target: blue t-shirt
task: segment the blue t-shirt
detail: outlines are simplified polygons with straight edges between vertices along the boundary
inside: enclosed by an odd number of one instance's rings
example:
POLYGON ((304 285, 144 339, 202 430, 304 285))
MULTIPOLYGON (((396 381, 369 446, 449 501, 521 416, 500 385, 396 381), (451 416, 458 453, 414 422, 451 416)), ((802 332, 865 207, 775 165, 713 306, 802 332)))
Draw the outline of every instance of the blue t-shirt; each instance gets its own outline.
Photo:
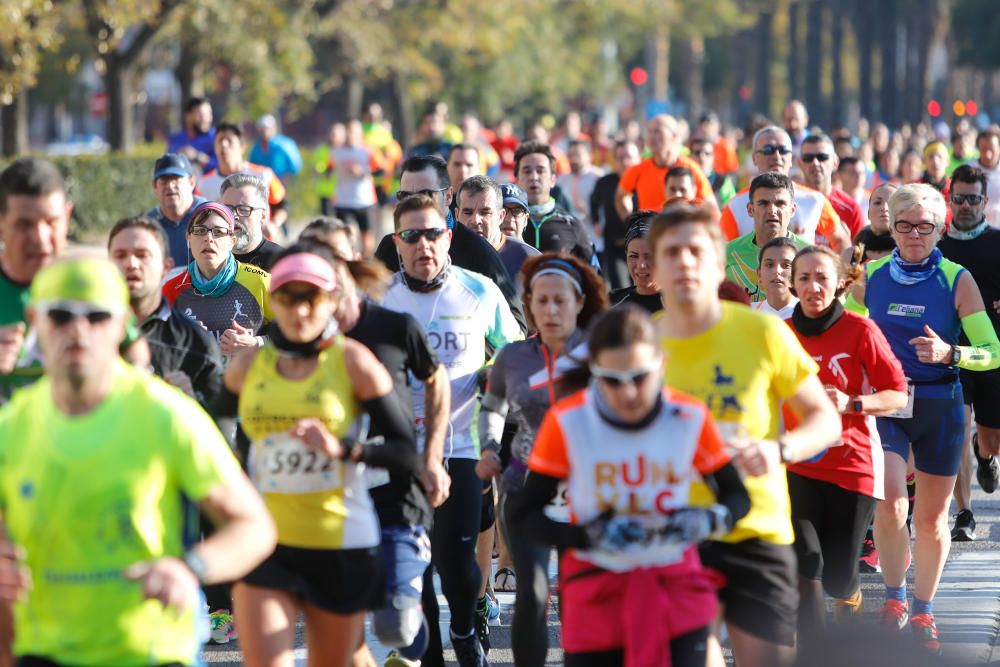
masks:
POLYGON ((209 156, 209 163, 203 167, 203 174, 218 168, 218 162, 214 150, 215 128, 213 127, 207 133, 191 136, 184 129, 170 135, 168 142, 167 153, 179 153, 182 148, 190 146, 196 150, 209 156))
POLYGON ((269 141, 266 151, 260 141, 256 142, 251 149, 249 156, 249 162, 268 167, 272 170, 279 179, 299 173, 304 165, 298 148, 294 140, 284 135, 275 135, 269 141))
POLYGON ((193 203, 180 221, 175 222, 167 218, 158 207, 151 209, 145 216, 158 222, 166 234, 169 245, 169 252, 174 262, 175 267, 184 267, 190 262, 189 248, 185 236, 188 223, 191 215, 196 207, 207 200, 195 194, 193 203))
POLYGON ((957 345, 961 331, 961 323, 955 304, 955 289, 960 275, 965 271, 963 267, 947 259, 942 259, 934 274, 919 283, 908 285, 897 283, 890 274, 889 265, 890 255, 867 264, 867 285, 865 291, 865 304, 869 310, 869 317, 878 324, 900 362, 908 379, 915 384, 925 384, 957 380, 957 369, 949 365, 922 363, 917 356, 915 347, 908 342, 913 338, 926 335, 923 327, 927 325, 948 344, 957 345))

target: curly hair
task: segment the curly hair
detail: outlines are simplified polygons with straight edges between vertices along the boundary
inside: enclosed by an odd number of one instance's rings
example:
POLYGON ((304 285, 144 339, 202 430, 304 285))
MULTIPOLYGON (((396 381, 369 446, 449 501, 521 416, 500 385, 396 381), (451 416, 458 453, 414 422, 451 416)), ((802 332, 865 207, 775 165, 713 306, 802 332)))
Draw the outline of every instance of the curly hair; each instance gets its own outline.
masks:
POLYGON ((575 256, 552 252, 548 252, 528 258, 523 264, 519 275, 524 286, 523 300, 526 320, 530 329, 537 330, 531 312, 532 282, 536 275, 544 269, 558 269, 578 279, 584 303, 577 319, 577 326, 582 329, 587 328, 596 315, 607 309, 609 305, 607 290, 604 281, 591 267, 575 256))

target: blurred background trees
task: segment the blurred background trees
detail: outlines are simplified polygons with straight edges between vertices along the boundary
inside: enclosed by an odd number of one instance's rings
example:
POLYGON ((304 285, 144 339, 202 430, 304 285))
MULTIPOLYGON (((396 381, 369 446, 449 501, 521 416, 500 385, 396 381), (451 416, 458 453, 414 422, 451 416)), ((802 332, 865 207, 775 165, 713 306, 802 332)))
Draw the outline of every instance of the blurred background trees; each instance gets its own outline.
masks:
POLYGON ((381 101, 401 138, 411 137, 418 113, 433 101, 445 101, 455 113, 472 111, 488 123, 503 117, 525 122, 572 108, 601 109, 609 116, 642 118, 645 114, 668 109, 691 117, 710 107, 732 124, 744 125, 755 111, 776 117, 787 98, 803 99, 814 122, 829 126, 863 117, 896 125, 928 118, 937 101, 941 120, 953 120, 959 100, 964 116, 999 107, 1000 19, 993 0, 581 0, 210 0, 3 0, 0 7, 0 143, 4 155, 22 154, 29 147, 91 134, 105 138, 113 149, 126 150, 136 142, 156 140, 180 126, 180 104, 191 94, 210 98, 218 119, 248 120, 267 112, 281 116, 289 132, 306 142, 322 140, 331 121, 358 116, 367 101, 381 101))

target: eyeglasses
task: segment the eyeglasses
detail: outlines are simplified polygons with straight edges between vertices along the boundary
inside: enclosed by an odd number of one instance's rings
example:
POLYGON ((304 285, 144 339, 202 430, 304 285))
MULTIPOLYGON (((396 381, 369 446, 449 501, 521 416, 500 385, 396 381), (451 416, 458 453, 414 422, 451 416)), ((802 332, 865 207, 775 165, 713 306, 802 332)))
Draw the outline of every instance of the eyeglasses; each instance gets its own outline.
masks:
POLYGON ((308 289, 301 291, 291 291, 283 288, 276 291, 272 294, 272 298, 273 302, 285 307, 294 307, 303 303, 308 303, 312 308, 330 298, 330 294, 317 288, 308 289))
POLYGON ((513 216, 518 216, 527 215, 528 211, 520 206, 513 206, 505 207, 506 214, 508 217, 513 216))
POLYGON ((233 213, 235 217, 245 218, 249 217, 253 212, 266 210, 263 207, 255 207, 248 205, 234 205, 236 206, 226 205, 233 213))
POLYGON ((760 153, 766 156, 771 156, 777 153, 781 155, 787 155, 792 153, 792 147, 785 145, 771 144, 760 147, 756 152, 760 153))
POLYGON ((232 231, 227 228, 221 227, 216 227, 210 228, 202 226, 194 226, 189 229, 190 234, 197 237, 202 237, 211 234, 212 238, 217 239, 232 235, 232 231))
POLYGON ((85 318, 91 326, 109 321, 114 314, 109 310, 89 307, 85 304, 71 303, 62 303, 43 307, 43 312, 56 327, 66 326, 75 319, 79 317, 85 318))
POLYGON ((802 153, 801 156, 801 160, 805 163, 810 163, 817 159, 820 162, 826 162, 831 159, 831 155, 828 153, 802 153))
POLYGON ((893 226, 896 231, 901 234, 910 234, 915 228, 920 235, 931 235, 937 228, 936 224, 929 222, 912 223, 905 221, 897 221, 893 226))
POLYGON ((983 200, 983 195, 977 194, 969 194, 965 195, 957 194, 951 194, 950 197, 951 202, 957 206, 960 206, 967 202, 971 206, 978 206, 983 200))
POLYGON ((589 366, 592 375, 613 388, 619 388, 624 385, 629 384, 637 386, 643 384, 653 372, 657 369, 658 365, 655 364, 650 366, 629 371, 618 371, 607 369, 594 365, 589 366))
POLYGON ((438 241, 448 230, 443 227, 433 227, 435 228, 415 229, 407 229, 396 233, 397 237, 406 244, 416 244, 420 239, 425 237, 431 242, 438 241))
POLYGON ((423 189, 415 191, 398 190, 396 193, 397 201, 402 201, 413 196, 420 195, 432 196, 446 191, 449 186, 436 189, 423 189))

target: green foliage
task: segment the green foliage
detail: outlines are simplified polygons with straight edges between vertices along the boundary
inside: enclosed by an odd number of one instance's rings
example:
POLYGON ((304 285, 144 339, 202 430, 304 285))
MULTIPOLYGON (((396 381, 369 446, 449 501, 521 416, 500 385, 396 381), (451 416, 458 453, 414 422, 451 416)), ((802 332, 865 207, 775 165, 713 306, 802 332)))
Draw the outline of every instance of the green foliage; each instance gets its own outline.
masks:
POLYGON ((0 32, 0 104, 9 104, 14 95, 35 85, 43 53, 56 48, 61 40, 58 25, 58 17, 51 0, 4 0, 2 10, 3 23, 0 32))

